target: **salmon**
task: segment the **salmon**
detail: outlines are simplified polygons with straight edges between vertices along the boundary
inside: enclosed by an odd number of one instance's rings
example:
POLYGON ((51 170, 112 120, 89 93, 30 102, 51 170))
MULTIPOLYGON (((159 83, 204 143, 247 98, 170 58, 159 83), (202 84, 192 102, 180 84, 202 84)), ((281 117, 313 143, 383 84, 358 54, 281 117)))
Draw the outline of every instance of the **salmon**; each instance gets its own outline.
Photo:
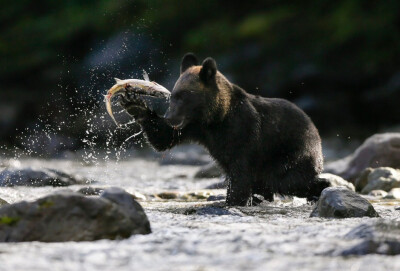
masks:
POLYGON ((115 78, 116 82, 117 83, 110 88, 105 96, 106 110, 117 126, 121 126, 116 120, 114 116, 112 111, 111 100, 116 94, 120 94, 124 95, 128 92, 132 91, 139 95, 149 96, 163 98, 169 98, 171 94, 169 90, 155 82, 149 80, 148 74, 144 71, 143 75, 145 80, 135 79, 129 79, 123 80, 115 78))

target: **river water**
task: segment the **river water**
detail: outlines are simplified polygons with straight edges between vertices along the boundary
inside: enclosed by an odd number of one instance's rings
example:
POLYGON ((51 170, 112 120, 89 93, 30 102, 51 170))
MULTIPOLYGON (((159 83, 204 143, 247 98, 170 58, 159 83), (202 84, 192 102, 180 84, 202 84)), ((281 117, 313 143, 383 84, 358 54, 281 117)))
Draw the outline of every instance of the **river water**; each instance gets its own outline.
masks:
MULTIPOLYGON (((351 229, 365 222, 372 222, 374 218, 329 219, 309 218, 312 207, 303 199, 295 198, 291 200, 278 199, 272 203, 263 203, 260 207, 234 208, 227 209, 219 208, 220 202, 165 200, 151 198, 140 202, 145 209, 151 223, 152 235, 137 235, 125 240, 84 242, 46 243, 37 242, 0 244, 0 270, 170 270, 342 270, 400 270, 400 256, 371 255, 355 257, 345 257, 337 256, 342 250, 358 243, 361 240, 349 240, 344 237, 351 229)), ((225 193, 224 190, 203 190, 209 185, 218 181, 218 179, 204 179, 198 180, 191 178, 198 167, 193 166, 171 165, 161 166, 153 159, 134 159, 122 161, 102 161, 87 165, 78 159, 58 160, 21 159, 13 162, 20 166, 48 167, 62 170, 97 182, 91 186, 100 187, 119 186, 130 192, 148 195, 168 191, 179 191, 179 193, 202 192, 216 195, 225 193)), ((11 203, 23 200, 32 200, 64 188, 37 188, 15 187, 0 189, 0 197, 11 203)), ((400 220, 400 211, 395 210, 400 202, 382 202, 373 204, 383 218, 400 220)), ((72 186, 67 189, 78 190, 82 186, 72 186)))

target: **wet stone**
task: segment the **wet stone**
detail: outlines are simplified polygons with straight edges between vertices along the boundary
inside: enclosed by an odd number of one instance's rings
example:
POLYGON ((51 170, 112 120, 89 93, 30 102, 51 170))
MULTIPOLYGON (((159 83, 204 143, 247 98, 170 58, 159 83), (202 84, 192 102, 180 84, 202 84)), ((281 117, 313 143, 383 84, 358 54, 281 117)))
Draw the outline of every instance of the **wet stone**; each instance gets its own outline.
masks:
POLYGON ((330 187, 323 190, 319 199, 315 207, 310 216, 311 217, 339 218, 360 217, 368 216, 371 217, 377 217, 379 216, 372 205, 364 198, 354 192, 347 189, 343 187, 330 187))
POLYGON ((352 191, 355 191, 355 188, 353 184, 345 180, 341 177, 333 174, 327 173, 323 173, 319 175, 318 176, 318 177, 320 180, 329 182, 331 187, 335 187, 342 186, 352 191))
POLYGON ((370 173, 375 169, 371 168, 367 168, 356 178, 355 183, 355 187, 357 192, 361 192, 364 187, 368 184, 368 177, 370 173))
POLYGON ((388 193, 386 191, 380 190, 373 190, 367 195, 375 197, 385 197, 388 193))
POLYGON ((208 199, 209 195, 210 197, 210 192, 205 192, 202 191, 198 192, 193 192, 188 194, 188 196, 189 196, 194 200, 203 200, 208 199))
POLYGON ((325 171, 338 175, 349 181, 355 180, 361 173, 365 169, 369 167, 373 168, 382 167, 400 168, 400 133, 385 133, 381 134, 376 134, 367 139, 352 155, 337 161, 329 163, 325 167, 325 171))
POLYGON ((23 201, 18 203, 7 205, 0 208, 0 242, 22 242, 33 241, 52 242, 75 241, 90 241, 102 239, 116 239, 127 238, 134 234, 147 234, 151 232, 150 224, 142 207, 133 199, 132 195, 119 188, 111 188, 104 191, 100 197, 86 197, 77 193, 59 193, 44 197, 32 202, 23 201))
POLYGON ((381 219, 369 223, 365 223, 358 226, 345 235, 345 239, 363 239, 359 243, 349 248, 345 249, 336 253, 343 256, 360 255, 374 254, 391 255, 396 255, 400 254, 400 222, 392 220, 386 220, 381 219))
POLYGON ((189 201, 202 201, 207 199, 212 193, 208 191, 197 191, 195 192, 184 193, 174 192, 162 192, 155 195, 155 197, 160 199, 167 200, 189 201))
POLYGON ((132 195, 135 200, 145 200, 148 198, 143 194, 138 192, 134 192, 132 195))
POLYGON ((345 250, 340 253, 341 256, 353 256, 358 255, 358 256, 370 254, 392 255, 396 255, 400 254, 400 242, 396 241, 384 240, 386 241, 370 240, 366 240, 350 248, 345 250))
POLYGON ((384 199, 400 199, 400 188, 394 188, 390 191, 389 192, 385 197, 384 195, 384 199))
POLYGON ((367 183, 361 191, 362 194, 367 194, 373 190, 383 190, 388 192, 394 188, 400 187, 400 171, 392 168, 386 167, 377 168, 372 170, 368 175, 367 179, 367 183))
POLYGON ((174 192, 163 192, 156 194, 156 197, 163 199, 169 200, 172 199, 177 199, 178 197, 178 193, 174 192))
POLYGON ((9 168, 4 170, 0 174, 0 186, 6 187, 15 186, 31 186, 35 187, 48 186, 66 186, 78 184, 86 184, 87 181, 78 179, 71 175, 57 170, 44 168, 39 169, 31 168, 21 168, 23 169, 15 168, 9 168))

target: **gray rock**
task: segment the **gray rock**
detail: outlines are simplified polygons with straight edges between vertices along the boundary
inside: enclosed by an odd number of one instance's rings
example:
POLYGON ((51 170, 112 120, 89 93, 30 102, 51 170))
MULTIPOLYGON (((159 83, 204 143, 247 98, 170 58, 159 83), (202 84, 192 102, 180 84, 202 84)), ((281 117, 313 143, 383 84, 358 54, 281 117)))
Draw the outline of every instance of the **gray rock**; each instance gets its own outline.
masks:
POLYGON ((194 177, 197 178, 215 178, 220 177, 223 173, 219 166, 214 162, 212 162, 202 167, 195 173, 194 177))
POLYGON ((367 183, 361 191, 362 194, 367 194, 373 190, 383 190, 387 192, 395 188, 400 187, 400 171, 392 168, 386 167, 378 168, 372 170, 368 175, 367 179, 367 183))
POLYGON ((346 239, 383 239, 400 240, 400 221, 391 220, 383 219, 376 219, 369 222, 361 224, 348 232, 345 236, 346 239))
POLYGON ((384 199, 400 199, 400 188, 393 188, 385 197, 384 195, 384 199))
POLYGON ((386 191, 380 190, 373 190, 367 195, 375 197, 385 197, 388 193, 386 191))
POLYGON ((383 220, 379 219, 379 220, 366 224, 362 224, 358 226, 349 232, 345 237, 347 239, 363 239, 361 242, 349 248, 342 250, 338 254, 343 256, 358 255, 375 254, 392 255, 396 255, 400 254, 400 222, 392 220, 383 220))
POLYGON ((366 240, 350 248, 344 250, 339 254, 342 256, 353 256, 358 255, 358 256, 370 254, 392 255, 396 255, 400 254, 400 242, 396 241, 384 240, 385 241, 370 240, 366 240))
POLYGON ((358 217, 368 216, 371 217, 379 217, 378 213, 375 210, 371 204, 365 199, 360 196, 354 192, 344 187, 328 187, 322 191, 321 195, 315 207, 310 216, 311 217, 341 218, 358 217))
POLYGON ((337 161, 329 163, 325 167, 325 171, 342 177, 345 179, 353 182, 360 173, 367 167, 375 168, 380 167, 385 167, 400 168, 400 133, 386 133, 382 134, 376 134, 367 139, 352 155, 337 161))
POLYGON ((132 196, 121 189, 112 188, 104 191, 100 197, 86 197, 77 193, 70 193, 56 194, 44 197, 32 202, 21 202, 4 206, 0 208, 0 242, 16 242, 33 241, 52 242, 75 241, 91 241, 101 239, 113 239, 126 238, 134 234, 147 234, 151 232, 150 225, 146 215, 142 207, 134 200, 132 196))
POLYGON ((16 168, 9 168, 0 172, 0 186, 6 187, 15 186, 32 186, 36 187, 45 186, 67 186, 77 184, 83 184, 87 183, 86 181, 77 179, 69 174, 57 170, 42 168, 43 169, 25 168, 20 169, 16 168))
POLYGON ((323 173, 318 176, 318 177, 321 181, 325 181, 329 182, 331 187, 335 187, 342 186, 352 191, 355 191, 355 188, 353 184, 345 180, 339 176, 333 174, 327 173, 323 173))
POLYGON ((361 173, 356 179, 354 183, 357 192, 361 192, 361 191, 368 183, 368 177, 370 173, 375 169, 371 168, 365 168, 361 173))

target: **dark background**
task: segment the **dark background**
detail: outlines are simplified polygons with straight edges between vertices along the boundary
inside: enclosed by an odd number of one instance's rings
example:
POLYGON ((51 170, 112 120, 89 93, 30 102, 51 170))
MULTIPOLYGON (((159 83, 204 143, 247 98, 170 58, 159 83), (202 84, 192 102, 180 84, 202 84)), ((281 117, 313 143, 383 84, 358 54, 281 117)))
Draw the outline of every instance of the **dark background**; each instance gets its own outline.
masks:
POLYGON ((133 130, 116 128, 105 113, 102 94, 114 83, 113 78, 139 78, 144 68, 152 79, 171 89, 179 74, 180 59, 188 50, 203 58, 211 56, 216 59, 220 70, 233 82, 241 86, 249 92, 269 97, 281 97, 293 101, 311 116, 323 137, 337 136, 345 140, 361 140, 377 132, 396 129, 400 119, 400 30, 400 0, 372 1, 361 0, 337 1, 217 1, 143 0, 131 1, 117 0, 53 1, 49 0, 35 1, 19 0, 9 2, 0 9, 0 144, 3 149, 20 148, 33 155, 54 154, 64 150, 77 150, 88 144, 93 148, 122 144, 133 130))

